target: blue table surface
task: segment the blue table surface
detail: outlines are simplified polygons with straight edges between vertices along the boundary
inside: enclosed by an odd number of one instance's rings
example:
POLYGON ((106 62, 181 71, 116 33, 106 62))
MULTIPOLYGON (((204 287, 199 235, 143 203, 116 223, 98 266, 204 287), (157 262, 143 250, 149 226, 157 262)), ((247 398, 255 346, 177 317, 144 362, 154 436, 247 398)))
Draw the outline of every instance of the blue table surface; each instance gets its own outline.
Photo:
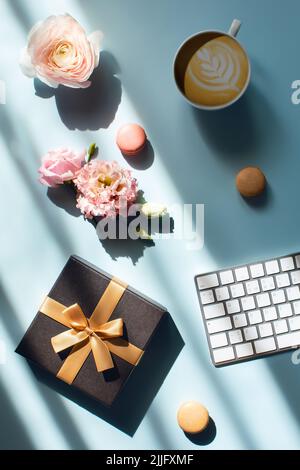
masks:
POLYGON ((219 369, 213 367, 210 360, 193 280, 197 273, 299 251, 300 148, 299 141, 300 108, 291 103, 291 82, 300 78, 298 41, 300 4, 298 0, 226 0, 153 0, 44 0, 0 0, 1 26, 0 35, 1 79, 6 85, 6 105, 0 106, 0 152, 1 236, 0 333, 1 347, 6 349, 6 359, 0 367, 1 386, 0 403, 0 448, 68 449, 298 449, 300 440, 300 366, 293 365, 290 353, 219 369), (32 319, 42 299, 53 283, 69 255, 74 253, 125 280, 169 309, 185 344, 134 435, 130 436, 59 394, 36 379, 24 359, 13 352, 32 319), (154 246, 140 250, 132 246, 126 251, 104 247, 99 241, 93 227, 69 207, 64 206, 36 180, 40 156, 49 149, 68 144, 79 149, 94 141, 99 144, 101 157, 128 165, 113 142, 118 125, 128 121, 139 121, 146 129, 154 151, 154 162, 149 168, 133 170, 147 199, 171 203, 197 203, 205 205, 205 246, 200 250, 189 251, 184 240, 157 240, 154 246), (82 110, 75 114, 76 103, 61 89, 55 96, 23 76, 18 66, 19 52, 32 25, 47 15, 68 12, 78 19, 89 32, 100 28, 104 33, 102 66, 106 67, 105 102, 100 109, 87 110, 81 102, 82 110), (203 29, 227 30, 233 18, 240 18, 243 23, 239 38, 249 53, 252 65, 251 86, 240 103, 225 112, 215 113, 196 113, 178 94, 172 76, 172 64, 175 51, 184 38, 203 29), (181 401, 197 399, 206 405, 216 425, 216 435, 212 442, 200 446, 190 441, 177 426, 176 413, 181 401), (265 198, 257 205, 246 203, 235 190, 235 174, 242 166, 259 165, 266 174, 269 185, 265 198))

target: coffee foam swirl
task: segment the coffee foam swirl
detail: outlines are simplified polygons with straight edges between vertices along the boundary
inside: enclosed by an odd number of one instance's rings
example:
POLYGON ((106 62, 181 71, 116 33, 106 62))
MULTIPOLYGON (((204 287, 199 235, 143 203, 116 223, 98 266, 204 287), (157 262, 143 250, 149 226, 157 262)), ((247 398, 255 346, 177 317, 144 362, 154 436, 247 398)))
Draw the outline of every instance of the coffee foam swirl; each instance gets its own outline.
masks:
POLYGON ((240 88, 236 85, 240 76, 240 64, 236 52, 229 46, 217 40, 210 45, 208 45, 197 52, 196 55, 200 69, 197 77, 193 72, 192 66, 190 65, 187 72, 196 84, 197 85, 207 90, 218 91, 230 89, 240 92, 240 88))
POLYGON ((248 66, 246 57, 241 48, 233 39, 222 36, 208 42, 197 51, 192 58, 187 68, 185 76, 185 90, 187 97, 194 101, 211 105, 220 104, 233 99, 240 94, 245 84, 248 74, 248 66))

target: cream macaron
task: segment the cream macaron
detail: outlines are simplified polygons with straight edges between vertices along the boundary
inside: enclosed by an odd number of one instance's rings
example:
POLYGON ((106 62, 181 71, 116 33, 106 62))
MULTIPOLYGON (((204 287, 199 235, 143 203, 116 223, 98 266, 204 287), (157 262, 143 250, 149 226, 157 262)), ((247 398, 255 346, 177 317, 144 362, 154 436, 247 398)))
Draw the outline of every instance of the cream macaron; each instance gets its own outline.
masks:
POLYGON ((189 434, 196 434, 201 432, 207 428, 209 421, 209 414, 207 409, 203 405, 196 401, 187 401, 181 405, 178 411, 177 416, 177 420, 179 425, 183 431, 189 434))

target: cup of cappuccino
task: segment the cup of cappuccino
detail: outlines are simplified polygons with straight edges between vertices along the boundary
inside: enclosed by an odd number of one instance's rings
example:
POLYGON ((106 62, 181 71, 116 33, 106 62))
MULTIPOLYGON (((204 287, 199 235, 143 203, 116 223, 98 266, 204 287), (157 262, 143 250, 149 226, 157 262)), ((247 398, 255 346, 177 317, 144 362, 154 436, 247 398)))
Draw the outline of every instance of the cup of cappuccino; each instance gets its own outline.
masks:
POLYGON ((244 93, 249 85, 251 72, 250 62, 246 51, 238 41, 236 37, 241 25, 240 20, 234 20, 230 28, 228 33, 210 30, 198 33, 188 38, 180 47, 175 57, 174 64, 174 77, 178 88, 181 93, 188 102, 199 109, 210 110, 216 110, 225 108, 236 102, 244 93))

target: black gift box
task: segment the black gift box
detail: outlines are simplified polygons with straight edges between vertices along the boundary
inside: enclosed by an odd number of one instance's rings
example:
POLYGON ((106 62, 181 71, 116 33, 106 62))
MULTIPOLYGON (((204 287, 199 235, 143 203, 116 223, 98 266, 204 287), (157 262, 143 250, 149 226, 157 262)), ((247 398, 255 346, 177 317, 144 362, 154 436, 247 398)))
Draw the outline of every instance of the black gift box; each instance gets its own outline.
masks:
MULTIPOLYGON (((150 340, 159 333, 161 322, 167 311, 162 307, 130 287, 127 288, 109 320, 122 318, 124 322, 124 333, 123 338, 144 351, 142 358, 136 366, 130 364, 113 353, 114 368, 102 373, 97 372, 92 352, 87 358, 71 386, 76 388, 108 406, 112 404, 134 369, 143 367, 143 363, 150 340)), ((91 315, 100 298, 111 280, 111 276, 100 270, 94 266, 75 256, 71 256, 50 292, 48 296, 66 306, 78 303, 87 317, 91 315)), ((53 349, 51 342, 52 337, 68 329, 64 326, 39 311, 17 348, 16 352, 45 369, 55 377, 70 350, 57 354, 53 349)), ((158 363, 153 367, 159 367, 158 363)))

